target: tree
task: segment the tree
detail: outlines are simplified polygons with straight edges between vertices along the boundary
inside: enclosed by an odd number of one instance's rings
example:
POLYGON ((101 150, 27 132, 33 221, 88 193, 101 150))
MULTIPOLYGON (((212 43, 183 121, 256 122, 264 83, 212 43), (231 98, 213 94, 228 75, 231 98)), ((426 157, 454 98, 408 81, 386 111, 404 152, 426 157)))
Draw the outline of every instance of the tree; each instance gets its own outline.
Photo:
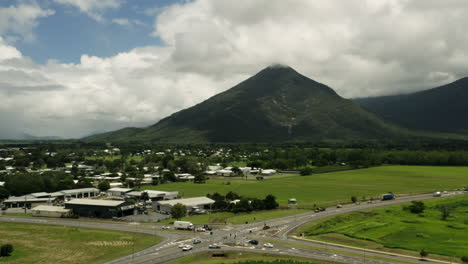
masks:
POLYGON ((0 200, 3 200, 8 198, 9 197, 9 193, 7 189, 5 187, 1 186, 0 187, 0 200))
POLYGON ((5 244, 0 247, 0 257, 6 257, 10 256, 13 251, 14 250, 13 245, 9 244, 5 244))
POLYGON ((276 197, 270 194, 266 196, 266 197, 263 201, 265 209, 269 210, 277 208, 279 204, 276 201, 276 197))
POLYGON ((446 220, 450 215, 451 213, 450 208, 446 205, 442 205, 438 207, 438 209, 441 213, 441 218, 442 220, 446 220))
POLYGON ((98 188, 100 191, 104 191, 103 192, 108 190, 109 188, 110 190, 110 185, 108 181, 102 181, 98 184, 98 188))
POLYGON ((351 199, 352 203, 356 203, 357 201, 357 197, 356 196, 352 196, 351 199))
POLYGON ((148 192, 144 191, 146 192, 142 192, 140 198, 142 201, 146 201, 150 199, 148 192))
POLYGON ((425 249, 421 249, 420 253, 419 253, 421 257, 422 259, 423 257, 423 259, 429 255, 429 254, 425 249))
POLYGON ((204 174, 200 173, 196 173, 198 174, 195 174, 194 183, 204 183, 206 182, 206 178, 204 174))
POLYGON ((423 213, 426 207, 424 203, 421 201, 412 201, 412 204, 407 208, 409 209, 411 213, 415 214, 419 214, 423 213))
POLYGON ((468 263, 468 256, 462 256, 461 259, 462 262, 464 263, 468 263))
POLYGON ((303 176, 307 176, 312 174, 313 173, 313 169, 309 167, 306 167, 300 170, 300 174, 303 176))
POLYGON ((179 220, 180 219, 186 216, 187 212, 187 210, 186 206, 180 203, 178 203, 174 205, 171 210, 171 214, 172 218, 179 220))
POLYGON ((240 199, 240 196, 237 194, 231 191, 229 191, 226 195, 225 199, 226 198, 228 200, 233 201, 237 199, 240 199))

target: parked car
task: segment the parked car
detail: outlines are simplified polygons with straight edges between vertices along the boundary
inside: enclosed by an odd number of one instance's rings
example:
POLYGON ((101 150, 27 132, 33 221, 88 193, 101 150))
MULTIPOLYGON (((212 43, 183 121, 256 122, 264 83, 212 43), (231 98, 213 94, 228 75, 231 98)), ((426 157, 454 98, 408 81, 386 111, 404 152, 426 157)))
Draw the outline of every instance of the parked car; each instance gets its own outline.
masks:
POLYGON ((274 247, 273 244, 269 243, 265 243, 263 246, 266 248, 273 248, 274 247))
POLYGON ((209 247, 209 249, 219 249, 222 247, 220 245, 216 244, 211 244, 207 247, 209 247))
POLYGON ((260 243, 256 240, 251 240, 249 241, 248 242, 248 243, 253 245, 257 245, 260 243))
POLYGON ((193 242, 193 244, 197 244, 201 243, 201 240, 197 239, 195 239, 191 242, 193 242))
POLYGON ((182 249, 184 251, 188 251, 193 249, 193 247, 189 245, 185 245, 182 249))

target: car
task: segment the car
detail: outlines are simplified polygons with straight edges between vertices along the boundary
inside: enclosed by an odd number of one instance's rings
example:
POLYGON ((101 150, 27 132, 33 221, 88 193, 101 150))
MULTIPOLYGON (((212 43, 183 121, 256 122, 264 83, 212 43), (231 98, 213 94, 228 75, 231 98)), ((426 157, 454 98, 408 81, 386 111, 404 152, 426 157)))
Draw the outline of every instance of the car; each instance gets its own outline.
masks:
POLYGON ((320 211, 318 208, 313 211, 316 213, 320 212, 320 211))
POLYGON ((212 231, 212 228, 210 226, 205 224, 203 227, 204 229, 208 231, 212 231))
POLYGON ((319 211, 326 211, 326 208, 322 207, 321 208, 320 206, 319 211))
POLYGON ((253 245, 257 245, 260 243, 256 240, 249 240, 248 243, 253 245))
POLYGON ((184 251, 188 251, 193 249, 193 247, 189 245, 185 245, 182 249, 184 251))
POLYGON ((195 239, 191 242, 194 244, 198 244, 201 243, 201 240, 197 239, 195 239))
POLYGON ((222 247, 220 245, 216 244, 211 244, 207 247, 210 249, 219 249, 222 247))
POLYGON ((206 232, 206 229, 202 227, 199 227, 195 229, 195 231, 200 232, 206 232))
POLYGON ((265 224, 263 228, 261 229, 266 230, 270 229, 270 226, 266 225, 265 224))
POLYGON ((178 246, 179 248, 183 248, 189 245, 185 244, 181 243, 183 244, 179 244, 178 246))
POLYGON ((265 243, 263 246, 266 248, 273 248, 274 247, 273 244, 269 243, 265 243))
POLYGON ((360 205, 360 202, 356 202, 355 205, 360 205))
POLYGON ((372 202, 374 201, 370 200, 366 202, 369 204, 374 203, 372 202))
POLYGON ((335 207, 337 208, 341 208, 344 207, 340 204, 339 204, 335 207))
POLYGON ((163 226, 162 229, 171 229, 171 227, 169 226, 163 226))

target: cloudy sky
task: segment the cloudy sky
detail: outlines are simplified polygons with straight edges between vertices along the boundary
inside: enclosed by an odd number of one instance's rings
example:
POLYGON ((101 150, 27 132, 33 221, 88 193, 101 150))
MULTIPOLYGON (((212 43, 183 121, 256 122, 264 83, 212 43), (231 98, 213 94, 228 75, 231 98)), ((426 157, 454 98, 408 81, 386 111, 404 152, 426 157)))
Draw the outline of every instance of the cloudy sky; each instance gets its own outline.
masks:
POLYGON ((328 85, 347 98, 393 94, 430 88, 468 76, 468 15, 468 0, 290 0, 189 0, 0 0, 0 138, 17 138, 26 133, 38 136, 78 137, 128 126, 142 126, 151 124, 172 113, 200 102, 215 94, 225 90, 269 65, 276 63, 287 64, 306 76, 328 85))

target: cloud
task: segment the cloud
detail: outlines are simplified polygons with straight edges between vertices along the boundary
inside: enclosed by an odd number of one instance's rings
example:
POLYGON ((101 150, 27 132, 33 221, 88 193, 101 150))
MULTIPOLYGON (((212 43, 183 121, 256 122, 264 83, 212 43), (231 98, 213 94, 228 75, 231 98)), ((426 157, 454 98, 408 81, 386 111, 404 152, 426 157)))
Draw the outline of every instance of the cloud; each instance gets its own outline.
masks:
POLYGON ((138 19, 130 20, 126 18, 116 18, 111 21, 114 23, 123 26, 131 27, 133 26, 144 25, 144 23, 138 19))
POLYGON ((66 5, 73 6, 79 9, 79 10, 98 22, 101 22, 105 20, 103 14, 106 10, 119 8, 123 2, 120 0, 54 0, 55 3, 66 5))
MULTIPOLYGON (((437 86, 468 75, 468 37, 466 33, 468 1, 441 1, 418 0, 408 1, 404 0, 294 1, 272 0, 198 0, 169 6, 160 10, 155 18, 153 34, 163 40, 163 46, 139 47, 105 58, 83 54, 79 62, 67 64, 51 60, 44 64, 36 64, 10 44, 0 40, 0 61, 1 98, 0 113, 18 109, 9 120, 24 132, 33 134, 78 137, 98 131, 110 130, 129 125, 149 125, 174 112, 193 105, 229 88, 272 63, 288 64, 305 75, 332 87, 341 95, 348 98, 409 92, 437 86), (11 120, 22 120, 21 126, 11 120)), ((83 6, 83 10, 97 10, 83 6)), ((118 20, 125 26, 126 20, 118 20)))
POLYGON ((33 29, 38 25, 38 19, 53 15, 55 11, 48 9, 43 9, 34 1, 27 3, 21 3, 15 6, 13 5, 6 7, 0 7, 0 36, 12 42, 19 39, 27 41, 32 41, 36 38, 33 33, 33 29))

